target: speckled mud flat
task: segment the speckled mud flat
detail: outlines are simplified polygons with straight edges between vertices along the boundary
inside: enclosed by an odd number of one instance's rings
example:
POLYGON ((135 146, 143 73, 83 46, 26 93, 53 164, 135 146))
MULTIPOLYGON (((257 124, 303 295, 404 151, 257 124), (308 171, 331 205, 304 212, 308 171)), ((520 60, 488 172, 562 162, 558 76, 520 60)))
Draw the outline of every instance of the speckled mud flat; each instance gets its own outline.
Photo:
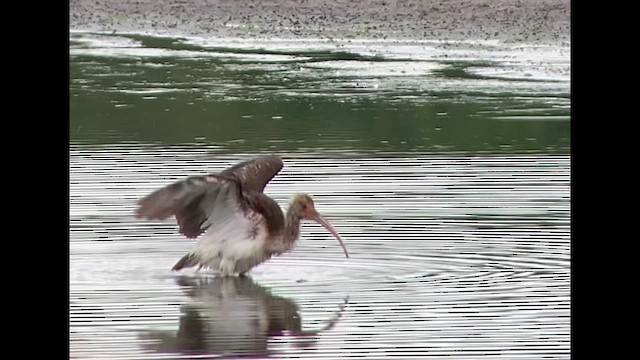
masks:
POLYGON ((478 39, 534 43, 561 43, 570 41, 570 0, 420 0, 377 0, 355 1, 344 0, 322 1, 303 0, 239 1, 192 0, 180 1, 127 0, 106 0, 98 1, 70 0, 70 24, 72 29, 116 31, 139 31, 179 35, 195 35, 211 37, 289 38, 372 38, 442 40, 478 39))

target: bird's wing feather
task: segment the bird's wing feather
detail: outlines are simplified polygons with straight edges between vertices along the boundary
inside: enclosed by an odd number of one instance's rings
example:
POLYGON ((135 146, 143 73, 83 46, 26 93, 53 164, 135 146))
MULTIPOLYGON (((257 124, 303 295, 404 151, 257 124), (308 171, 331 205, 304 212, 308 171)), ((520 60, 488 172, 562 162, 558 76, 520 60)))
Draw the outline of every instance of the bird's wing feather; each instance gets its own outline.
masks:
POLYGON ((248 207, 242 194, 241 187, 236 179, 215 175, 195 176, 173 183, 154 192, 140 200, 136 215, 141 218, 161 220, 175 214, 181 233, 189 238, 195 238, 211 226, 223 225, 237 221, 239 217, 245 217, 248 212, 256 212, 248 207))
POLYGON ((234 177, 241 183, 243 191, 248 192, 262 192, 267 184, 283 167, 283 161, 279 156, 273 155, 269 155, 246 161, 238 164, 223 171, 220 175, 234 177))

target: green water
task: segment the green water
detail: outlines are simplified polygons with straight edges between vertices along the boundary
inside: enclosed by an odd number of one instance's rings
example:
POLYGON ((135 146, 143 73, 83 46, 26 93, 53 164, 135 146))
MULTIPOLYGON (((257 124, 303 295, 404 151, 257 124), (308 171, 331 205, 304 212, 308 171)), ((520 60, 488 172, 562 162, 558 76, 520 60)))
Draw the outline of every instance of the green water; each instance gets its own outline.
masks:
MULTIPOLYGON (((474 74, 471 70, 476 68, 501 69, 506 65, 494 60, 452 60, 435 57, 413 61, 405 54, 385 57, 359 54, 355 52, 313 49, 314 44, 299 43, 297 49, 270 50, 257 46, 236 49, 218 46, 198 46, 176 39, 133 36, 119 37, 136 45, 130 49, 115 47, 113 53, 94 51, 84 42, 72 42, 72 49, 87 51, 71 55, 71 141, 84 143, 137 142, 176 144, 203 143, 219 145, 230 151, 295 151, 301 149, 347 150, 354 151, 502 153, 568 153, 570 148, 570 116, 568 82, 533 78, 522 80, 526 75, 507 77, 474 74)), ((490 47, 484 52, 499 51, 490 47)))

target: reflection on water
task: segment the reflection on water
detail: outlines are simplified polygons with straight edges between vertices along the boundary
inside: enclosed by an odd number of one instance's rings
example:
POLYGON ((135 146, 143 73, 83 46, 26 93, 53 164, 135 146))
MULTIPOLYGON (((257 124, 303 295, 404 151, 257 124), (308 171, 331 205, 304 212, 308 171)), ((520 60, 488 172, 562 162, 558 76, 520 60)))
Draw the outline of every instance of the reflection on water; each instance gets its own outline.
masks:
POLYGON ((181 313, 177 331, 146 331, 140 335, 148 349, 164 353, 224 355, 269 355, 268 339, 275 337, 285 338, 298 348, 312 346, 317 340, 316 336, 324 331, 331 329, 341 316, 342 308, 320 329, 303 329, 299 309, 294 300, 273 295, 270 290, 258 284, 248 277, 206 278, 195 278, 182 276, 176 278, 178 284, 189 298, 189 303, 181 306, 181 313))

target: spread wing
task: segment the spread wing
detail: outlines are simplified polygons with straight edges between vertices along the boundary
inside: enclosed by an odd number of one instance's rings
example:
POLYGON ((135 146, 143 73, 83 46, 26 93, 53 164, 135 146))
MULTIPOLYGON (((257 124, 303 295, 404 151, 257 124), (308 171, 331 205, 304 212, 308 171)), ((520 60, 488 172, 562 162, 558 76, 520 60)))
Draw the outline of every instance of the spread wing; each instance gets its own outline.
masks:
POLYGON ((196 238, 211 226, 217 226, 248 227, 247 218, 257 216, 262 219, 267 212, 277 220, 268 226, 276 228, 283 226, 284 220, 280 209, 275 202, 262 193, 265 186, 281 169, 283 165, 281 158, 277 156, 265 156, 259 158, 243 162, 227 169, 221 173, 204 176, 192 176, 159 189, 139 201, 136 213, 137 217, 153 220, 162 220, 174 215, 179 226, 179 232, 189 238, 196 238))
POLYGON ((283 167, 283 161, 279 156, 269 155, 240 163, 223 171, 220 175, 234 177, 241 183, 242 189, 246 192, 263 192, 266 185, 283 167))
POLYGON ((236 180, 214 175, 207 176, 195 176, 173 183, 154 192, 140 200, 136 215, 140 218, 155 220, 167 219, 170 215, 175 215, 181 233, 189 238, 195 238, 203 232, 210 226, 216 224, 226 224, 230 222, 245 221, 246 212, 251 210, 247 207, 239 185, 236 180))

